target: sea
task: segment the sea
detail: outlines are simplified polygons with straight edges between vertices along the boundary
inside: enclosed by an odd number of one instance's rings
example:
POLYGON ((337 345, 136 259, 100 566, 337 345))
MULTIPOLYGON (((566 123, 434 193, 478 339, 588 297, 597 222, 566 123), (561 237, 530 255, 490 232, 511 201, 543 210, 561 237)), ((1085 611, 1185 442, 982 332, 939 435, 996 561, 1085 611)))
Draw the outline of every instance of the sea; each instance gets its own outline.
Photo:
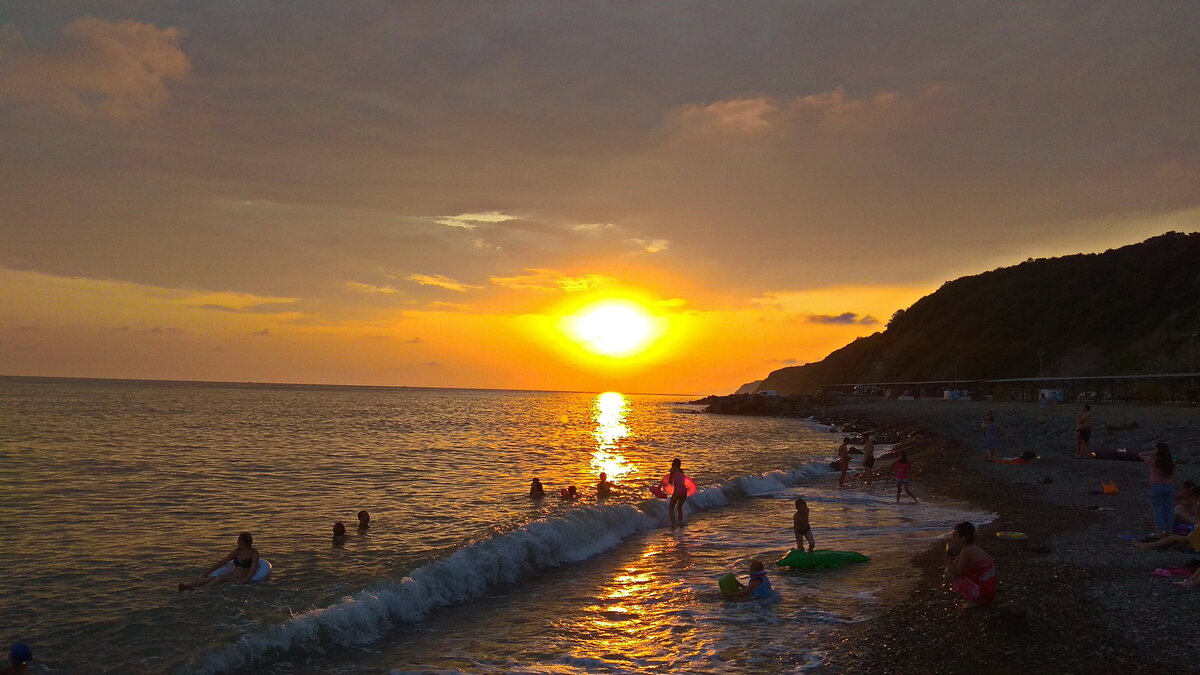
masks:
POLYGON ((930 501, 896 504, 892 480, 840 489, 829 467, 841 435, 813 420, 709 415, 686 396, 628 394, 168 382, 3 377, 0 385, 0 642, 31 645, 34 673, 644 673, 673 672, 790 673, 816 668, 842 630, 876 616, 881 595, 909 574, 909 558, 963 520, 984 523, 992 517, 966 504, 930 501), (806 498, 818 547, 862 552, 872 561, 829 570, 799 571, 773 565, 793 546, 792 517, 796 497, 806 498), (195 579, 233 548, 244 530, 274 570, 265 582, 178 592, 178 583, 195 579), (665 503, 649 494, 676 457, 698 485, 683 527, 670 528, 665 503), (777 600, 723 603, 715 579, 728 571, 744 579, 753 560, 766 562, 777 600), (598 500, 595 486, 602 471, 616 484, 610 497, 598 500), (546 486, 546 498, 530 499, 527 487, 534 476, 546 486), (349 540, 335 545, 331 527, 345 521, 349 540), (559 488, 577 485, 579 500, 560 499, 559 488), (360 509, 372 516, 368 531, 355 528, 360 509))

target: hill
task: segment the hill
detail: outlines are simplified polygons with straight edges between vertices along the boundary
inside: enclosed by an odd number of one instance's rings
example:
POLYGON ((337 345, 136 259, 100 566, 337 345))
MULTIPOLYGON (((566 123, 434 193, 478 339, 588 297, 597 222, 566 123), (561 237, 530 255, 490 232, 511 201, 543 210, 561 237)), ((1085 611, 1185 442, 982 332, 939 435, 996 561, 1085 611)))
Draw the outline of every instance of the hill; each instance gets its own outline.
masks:
POLYGON ((986 379, 1014 377, 1110 375, 1185 372, 1191 369, 1193 341, 1200 326, 1200 233, 1167 233, 1139 243, 1095 254, 1083 254, 1036 260, 946 282, 940 289, 894 315, 884 331, 858 339, 818 362, 775 370, 757 388, 782 394, 812 392, 818 385, 838 383, 986 379))

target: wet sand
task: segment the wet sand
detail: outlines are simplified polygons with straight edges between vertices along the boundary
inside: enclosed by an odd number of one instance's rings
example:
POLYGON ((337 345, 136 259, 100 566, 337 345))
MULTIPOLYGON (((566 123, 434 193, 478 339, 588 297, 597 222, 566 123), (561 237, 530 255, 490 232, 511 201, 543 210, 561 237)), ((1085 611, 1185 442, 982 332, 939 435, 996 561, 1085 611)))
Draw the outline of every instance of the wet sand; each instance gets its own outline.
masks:
MULTIPOLYGON (((912 573, 883 598, 881 617, 851 629, 845 638, 830 646, 822 672, 1023 672, 1046 673, 1193 672, 1200 666, 1200 645, 1195 636, 1200 590, 1186 591, 1151 573, 1154 569, 1182 566, 1200 554, 1186 550, 1144 551, 1117 537, 1153 531, 1143 462, 1074 460, 1074 404, 1044 408, 1026 403, 873 400, 829 407, 821 418, 861 429, 889 429, 910 438, 914 493, 969 501, 999 515, 996 521, 979 529, 977 541, 997 562, 1000 589, 993 607, 960 611, 960 598, 949 590, 944 579, 945 551, 940 543, 913 558, 912 573), (1041 458, 1026 466, 985 463, 980 422, 990 408, 1004 431, 998 456, 1011 458, 1031 449, 1041 458), (997 539, 995 531, 1025 531, 1027 541, 997 539), (1117 496, 1091 494, 1111 479, 1121 491, 1117 496)), ((1177 462, 1176 491, 1184 480, 1200 481, 1200 409, 1113 404, 1093 406, 1093 449, 1149 450, 1159 439, 1170 443, 1177 462), (1115 431, 1106 424, 1136 421, 1139 428, 1115 431)))

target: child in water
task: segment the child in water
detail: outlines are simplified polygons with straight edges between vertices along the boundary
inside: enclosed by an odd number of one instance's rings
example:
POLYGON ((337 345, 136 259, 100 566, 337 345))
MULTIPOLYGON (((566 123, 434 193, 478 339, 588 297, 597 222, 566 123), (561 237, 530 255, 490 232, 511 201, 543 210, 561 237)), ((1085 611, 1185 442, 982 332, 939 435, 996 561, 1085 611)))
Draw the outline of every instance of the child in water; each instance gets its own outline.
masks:
POLYGON ((610 496, 613 483, 608 481, 606 473, 602 472, 599 475, 599 480, 596 489, 598 499, 604 499, 610 496))
POLYGON ((347 531, 343 522, 339 521, 334 524, 332 541, 334 546, 339 546, 344 544, 347 539, 347 531))
POLYGON ((900 503, 901 491, 907 492, 915 504, 918 501, 909 488, 909 476, 911 465, 907 458, 907 452, 901 452, 895 462, 894 465, 897 492, 896 497, 896 503, 900 503))
POLYGON ((775 595, 763 563, 757 559, 750 563, 750 574, 748 584, 744 585, 738 582, 740 591, 726 595, 726 601, 741 602, 762 599, 772 599, 775 595))
POLYGON ((803 540, 807 539, 809 552, 813 551, 815 544, 809 521, 809 508, 806 502, 803 498, 796 498, 795 503, 796 511, 793 518, 797 550, 803 550, 803 540))
POLYGON ((545 493, 543 486, 538 478, 534 477, 531 481, 529 491, 529 497, 531 498, 538 499, 544 497, 545 493))
POLYGON ((358 528, 361 532, 370 528, 370 514, 365 510, 360 510, 357 515, 358 523, 358 528))

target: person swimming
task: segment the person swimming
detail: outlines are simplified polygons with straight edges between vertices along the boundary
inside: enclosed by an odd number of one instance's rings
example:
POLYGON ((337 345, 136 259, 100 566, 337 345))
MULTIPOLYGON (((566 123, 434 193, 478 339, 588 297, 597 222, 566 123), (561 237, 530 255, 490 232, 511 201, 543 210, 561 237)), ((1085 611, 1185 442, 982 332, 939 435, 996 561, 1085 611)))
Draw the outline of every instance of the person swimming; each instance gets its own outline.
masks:
POLYGON ((757 559, 750 563, 750 572, 748 584, 743 585, 739 582, 740 591, 726 595, 726 600, 737 602, 753 600, 766 600, 773 599, 775 595, 763 563, 757 559))
POLYGON ((538 499, 544 497, 545 491, 543 486, 538 478, 534 477, 531 481, 529 491, 529 497, 531 498, 538 499))
POLYGON ((598 499, 604 499, 611 495, 612 482, 608 481, 606 473, 602 472, 599 475, 599 480, 596 489, 598 499))
POLYGON ((360 531, 369 529, 370 525, 370 514, 365 510, 360 510, 357 515, 358 523, 358 528, 360 531))
POLYGON ((573 485, 565 488, 560 489, 560 498, 570 500, 574 500, 578 498, 578 493, 576 487, 573 485))
POLYGON ((19 675, 29 672, 28 667, 28 663, 32 660, 33 656, 32 650, 28 645, 19 642, 12 645, 9 655, 10 665, 0 670, 0 675, 19 675))
POLYGON ((237 538, 237 547, 211 567, 201 578, 193 582, 181 583, 177 586, 179 591, 193 590, 209 585, 218 585, 228 582, 245 584, 250 582, 260 558, 258 550, 253 547, 253 536, 248 532, 242 532, 237 538), (214 576, 209 576, 227 563, 232 563, 235 567, 230 573, 214 576))
POLYGON ((332 538, 334 546, 339 546, 344 544, 347 539, 347 532, 346 527, 343 522, 339 521, 333 525, 333 536, 332 538))

